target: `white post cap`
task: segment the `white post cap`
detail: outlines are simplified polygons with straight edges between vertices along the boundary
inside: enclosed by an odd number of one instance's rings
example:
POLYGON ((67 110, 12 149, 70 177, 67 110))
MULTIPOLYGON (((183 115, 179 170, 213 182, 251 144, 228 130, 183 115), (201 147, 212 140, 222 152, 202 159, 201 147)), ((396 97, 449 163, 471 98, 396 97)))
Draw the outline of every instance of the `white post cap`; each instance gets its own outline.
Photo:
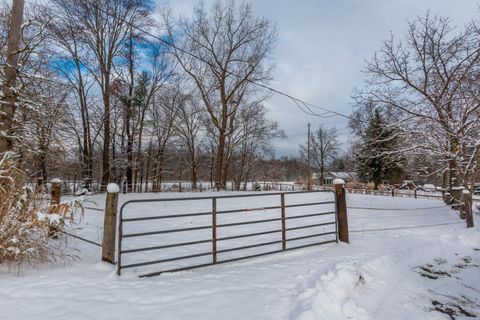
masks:
POLYGON ((333 184, 337 185, 340 184, 344 185, 345 183, 346 182, 342 179, 334 179, 333 182, 333 184))
POLYGON ((109 183, 107 186, 107 192, 110 193, 119 193, 120 191, 120 190, 119 186, 115 183, 109 183))

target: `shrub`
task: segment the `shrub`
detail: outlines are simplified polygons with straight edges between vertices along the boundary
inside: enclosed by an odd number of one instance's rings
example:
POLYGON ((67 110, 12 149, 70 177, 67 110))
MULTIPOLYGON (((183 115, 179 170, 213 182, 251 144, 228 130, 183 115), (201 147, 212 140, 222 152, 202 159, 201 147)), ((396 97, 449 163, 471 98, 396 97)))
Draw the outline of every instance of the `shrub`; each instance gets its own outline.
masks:
POLYGON ((56 261, 60 258, 68 258, 59 250, 62 244, 62 240, 53 240, 48 236, 52 234, 52 230, 63 230, 65 219, 73 217, 73 210, 70 205, 59 213, 52 213, 59 210, 49 206, 42 196, 33 192, 31 188, 26 185, 26 174, 19 168, 14 153, 6 153, 0 160, 0 264, 6 264, 10 269, 19 270, 20 266, 27 264, 33 265, 42 262, 56 261))

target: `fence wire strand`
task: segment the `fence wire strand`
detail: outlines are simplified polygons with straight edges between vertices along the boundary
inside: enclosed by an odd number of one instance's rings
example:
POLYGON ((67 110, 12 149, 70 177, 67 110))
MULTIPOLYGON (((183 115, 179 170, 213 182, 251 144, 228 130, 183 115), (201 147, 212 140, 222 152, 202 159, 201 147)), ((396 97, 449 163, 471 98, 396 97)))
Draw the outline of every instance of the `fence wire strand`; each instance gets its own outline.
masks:
POLYGON ((102 247, 102 245, 101 244, 85 238, 81 237, 77 235, 75 235, 66 231, 60 230, 56 231, 67 235, 80 240, 96 246, 102 247))
POLYGON ((362 209, 369 210, 388 211, 403 211, 422 210, 435 209, 444 208, 448 208, 461 205, 464 203, 460 203, 458 204, 446 205, 429 207, 415 208, 383 208, 367 207, 349 206, 346 208, 351 209, 362 209))
POLYGON ((401 227, 381 228, 370 229, 356 230, 351 230, 348 232, 353 233, 374 232, 379 231, 403 230, 413 229, 424 228, 432 227, 450 225, 463 224, 466 222, 461 221, 459 222, 454 222, 444 223, 425 225, 409 226, 401 227))

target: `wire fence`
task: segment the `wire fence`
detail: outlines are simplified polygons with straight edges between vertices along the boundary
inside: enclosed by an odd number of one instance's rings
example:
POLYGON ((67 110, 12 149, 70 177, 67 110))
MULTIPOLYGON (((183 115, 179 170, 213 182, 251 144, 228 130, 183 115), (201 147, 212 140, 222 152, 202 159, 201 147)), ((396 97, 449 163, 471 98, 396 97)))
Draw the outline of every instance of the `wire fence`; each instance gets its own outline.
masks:
POLYGON ((93 207, 89 207, 85 206, 82 208, 94 211, 104 212, 104 209, 93 207))
POLYGON ((441 226, 450 225, 464 224, 466 222, 460 221, 458 222, 450 222, 446 223, 430 224, 423 225, 407 226, 398 227, 380 228, 365 229, 359 230, 351 230, 348 232, 353 233, 375 232, 384 231, 405 230, 411 229, 426 228, 441 226))
MULTIPOLYGON (((437 214, 437 212, 427 212, 435 209, 454 208, 462 206, 463 202, 455 201, 457 202, 450 205, 427 206, 423 207, 406 208, 390 207, 391 208, 368 206, 348 206, 346 207, 354 213, 358 210, 377 211, 384 215, 375 214, 374 219, 389 219, 397 217, 406 218, 410 218, 426 216, 437 214), (394 212, 404 212, 408 214, 391 214, 394 212)), ((457 225, 464 224, 464 221, 458 221, 456 222, 452 222, 425 224, 402 226, 397 226, 376 228, 358 229, 349 230, 350 233, 362 233, 381 232, 416 229, 430 228, 449 225, 457 225)), ((262 188, 270 190, 296 190, 295 188, 303 189, 303 185, 281 184, 270 184, 262 184, 262 188)), ((95 246, 102 247, 99 242, 88 239, 69 230, 70 231, 59 231, 67 235, 95 246)), ((82 221, 83 224, 98 229, 98 236, 101 240, 102 234, 103 226, 98 225, 87 221, 82 221)), ((84 209, 100 212, 104 212, 104 209, 92 206, 84 206, 84 209)), ((369 193, 365 190, 362 190, 368 195, 391 195, 391 193, 380 192, 374 193, 369 193)), ((347 219, 358 220, 365 219, 366 216, 351 216, 347 219)), ((322 190, 328 188, 317 188, 314 188, 322 190)))
POLYGON ((85 242, 96 246, 102 247, 103 246, 99 243, 85 238, 77 235, 70 232, 69 232, 62 230, 58 230, 58 232, 62 233, 67 235, 85 242))
POLYGON ((443 195, 437 193, 433 191, 431 192, 424 191, 406 190, 399 189, 387 190, 373 190, 365 188, 363 189, 347 188, 347 191, 352 194, 357 194, 374 195, 381 196, 404 197, 416 198, 431 199, 443 199, 443 195))
POLYGON ((463 205, 461 204, 463 203, 460 203, 456 204, 448 205, 434 206, 428 207, 408 208, 387 208, 369 207, 349 206, 346 207, 349 209, 369 210, 390 211, 403 211, 422 210, 426 210, 444 208, 455 207, 463 205))
MULTIPOLYGON (((136 183, 129 185, 125 182, 118 183, 120 188, 120 193, 148 193, 171 192, 183 193, 184 192, 208 192, 217 190, 214 183, 209 181, 198 181, 194 187, 190 181, 176 180, 173 181, 166 181, 159 183, 148 182, 136 183)), ((254 180, 247 182, 242 182, 238 184, 231 181, 227 182, 224 189, 228 191, 298 191, 307 190, 307 186, 304 183, 271 181, 262 181, 254 180)), ((81 181, 62 180, 61 189, 63 195, 77 196, 87 194, 95 194, 104 193, 108 184, 103 184, 98 181, 90 181, 87 188, 81 181)), ((40 188, 49 192, 50 189, 50 183, 40 186, 32 185, 33 189, 40 188)), ((313 190, 320 190, 333 189, 330 187, 323 187, 313 186, 313 190)))

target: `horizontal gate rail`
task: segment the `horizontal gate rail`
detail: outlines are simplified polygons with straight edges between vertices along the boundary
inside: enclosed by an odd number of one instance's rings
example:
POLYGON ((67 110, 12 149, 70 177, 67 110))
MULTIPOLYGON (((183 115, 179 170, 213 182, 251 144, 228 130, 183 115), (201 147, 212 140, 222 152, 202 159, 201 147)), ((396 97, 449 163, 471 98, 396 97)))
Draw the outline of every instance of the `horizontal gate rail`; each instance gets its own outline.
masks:
POLYGON ((335 222, 330 222, 326 223, 322 223, 309 225, 296 227, 287 228, 284 230, 289 231, 298 230, 303 229, 315 227, 321 226, 334 225, 337 223, 335 222))
POLYGON ((215 227, 219 228, 224 227, 229 227, 243 225, 254 224, 272 222, 276 221, 280 221, 283 219, 281 218, 272 218, 270 219, 256 220, 240 222, 232 223, 220 224, 215 227))
MULTIPOLYGON (((157 250, 170 248, 184 246, 199 244, 208 243, 212 241, 211 239, 206 239, 208 240, 203 240, 187 242, 178 243, 174 244, 157 246, 148 247, 133 249, 122 250, 121 253, 124 254, 145 251, 157 250)), ((270 231, 248 234, 244 234, 235 236, 231 236, 222 238, 218 238, 215 240, 220 241, 231 240, 262 235, 282 232, 282 230, 270 230, 270 231)), ((323 224, 318 224, 298 227, 292 228, 286 228, 286 231, 296 230, 301 229, 334 224, 335 223, 327 223, 323 224)), ((336 230, 335 232, 330 232, 313 235, 303 237, 291 238, 285 240, 290 241, 296 240, 313 237, 332 234, 336 234, 336 230)), ((283 241, 279 240, 280 241, 274 243, 280 243, 283 241)), ((219 250, 218 253, 223 252, 222 250, 219 250)))
POLYGON ((187 259, 204 256, 211 255, 211 252, 207 252, 203 253, 188 255, 171 258, 158 260, 131 264, 122 266, 122 269, 148 265, 157 264, 161 263, 174 261, 187 259))
POLYGON ((121 252, 122 254, 139 252, 143 251, 147 251, 165 249, 169 248, 185 246, 198 244, 209 243, 213 240, 209 239, 207 240, 201 240, 197 241, 185 242, 167 245, 154 246, 141 248, 133 249, 122 250, 121 252))
POLYGON ((123 238, 134 237, 144 236, 160 234, 165 234, 179 232, 191 231, 198 230, 211 229, 211 226, 202 226, 198 227, 193 227, 176 229, 168 230, 153 231, 140 233, 135 233, 123 235, 123 238))
POLYGON ((270 206, 268 207, 249 208, 240 209, 226 210, 220 211, 216 211, 216 214, 222 214, 237 213, 244 212, 263 211, 276 209, 280 209, 282 207, 280 206, 270 206))
POLYGON ((218 250, 217 253, 222 253, 229 252, 246 249, 254 248, 258 247, 265 246, 269 245, 282 243, 282 240, 275 240, 277 241, 273 241, 261 243, 250 245, 245 246, 237 247, 226 249, 218 250))
POLYGON ((331 240, 327 241, 320 242, 304 245, 288 248, 284 250, 279 250, 271 251, 263 253, 251 255, 235 258, 224 260, 219 261, 215 263, 208 263, 191 266, 171 269, 140 275, 140 277, 150 277, 157 276, 163 273, 184 271, 196 269, 226 263, 239 261, 248 259, 280 253, 286 251, 290 251, 309 247, 326 244, 339 242, 335 240, 331 240))
POLYGON ((292 247, 286 250, 292 250, 304 248, 320 245, 325 244, 334 243, 339 242, 336 240, 328 240, 330 241, 325 241, 319 242, 303 245, 292 247))
MULTIPOLYGON (((207 212, 190 213, 182 214, 178 214, 157 216, 145 217, 129 218, 125 218, 121 221, 126 222, 130 222, 152 220, 164 219, 185 217, 202 216, 210 215, 213 213, 210 211, 207 212)), ((229 210, 217 211, 216 214, 238 213, 243 212, 262 211, 282 208, 282 206, 269 206, 271 207, 266 207, 247 209, 241 209, 229 210)), ((301 204, 297 204, 285 205, 285 208, 301 207, 328 204, 335 204, 335 201, 329 201, 325 202, 318 202, 301 204)))
POLYGON ((332 234, 336 234, 336 232, 326 232, 324 233, 316 234, 304 236, 296 237, 292 238, 288 238, 287 241, 292 241, 304 239, 315 237, 323 236, 332 234))
POLYGON ((282 229, 278 229, 280 230, 272 230, 261 232, 246 234, 239 235, 235 236, 230 236, 216 239, 217 241, 221 241, 237 239, 251 237, 265 235, 269 234, 278 233, 282 232, 282 229))
POLYGON ((166 215, 160 216, 142 217, 134 218, 130 218, 124 219, 121 221, 126 222, 142 221, 151 220, 165 219, 172 218, 189 217, 211 215, 211 211, 207 212, 192 213, 182 214, 166 215))
POLYGON ((295 204, 285 205, 285 208, 299 207, 310 206, 316 205, 331 204, 335 204, 335 201, 327 201, 323 202, 316 202, 301 204, 295 204))
POLYGON ((328 211, 300 214, 289 216, 285 213, 287 208, 296 208, 332 204, 336 201, 324 201, 288 204, 285 203, 285 196, 295 194, 324 193, 334 193, 330 190, 317 190, 313 191, 280 192, 198 197, 155 199, 138 199, 125 202, 120 208, 119 223, 119 232, 117 272, 119 276, 122 269, 132 268, 202 257, 211 256, 211 262, 164 270, 143 275, 141 277, 158 275, 165 272, 188 270, 224 263, 231 262, 263 256, 290 250, 298 249, 323 244, 338 242, 338 232, 335 211, 328 211), (124 209, 127 205, 150 202, 175 202, 198 201, 201 200, 210 200, 211 211, 203 211, 199 212, 125 218, 123 217, 124 209), (124 223, 166 219, 173 219, 200 216, 211 216, 211 225, 202 225, 193 227, 129 233, 123 234, 123 227, 124 223), (212 230, 211 238, 192 241, 181 242, 137 248, 123 249, 122 244, 123 239, 175 233, 196 231, 199 230, 212 230), (204 244, 211 243, 211 251, 171 257, 127 264, 122 264, 122 255, 150 251, 204 244), (280 195, 281 205, 268 206, 222 210, 217 210, 218 199, 229 199, 255 197, 271 198, 280 195), (281 209, 281 217, 246 221, 217 224, 217 215, 273 210, 281 209), (221 237, 217 237, 217 228, 228 228, 232 231, 235 227, 281 221, 282 229, 278 229, 240 234, 221 237), (217 242, 274 234, 281 233, 281 238, 263 242, 222 249, 217 249, 217 242), (218 260, 217 255, 224 253, 232 252, 281 244, 281 249, 218 260), (285 222, 294 219, 311 218, 334 215, 334 220, 328 222, 312 223, 305 225, 287 227, 285 222), (334 225, 334 231, 331 231, 293 237, 287 237, 285 232, 334 225), (335 239, 299 245, 287 248, 288 242, 321 237, 335 235, 335 239))
POLYGON ((316 213, 300 215, 288 217, 285 217, 285 220, 297 219, 302 218, 318 216, 329 215, 335 214, 334 210, 333 212, 326 212, 316 213))
POLYGON ((158 202, 184 201, 199 200, 210 200, 213 198, 219 199, 238 198, 264 197, 275 196, 283 194, 288 195, 297 194, 320 193, 330 193, 334 194, 332 190, 316 190, 312 191, 300 191, 278 192, 252 193, 245 193, 230 195, 203 196, 201 197, 177 197, 158 199, 159 198, 151 199, 133 199, 127 201, 123 204, 121 209, 127 205, 133 203, 158 202))

